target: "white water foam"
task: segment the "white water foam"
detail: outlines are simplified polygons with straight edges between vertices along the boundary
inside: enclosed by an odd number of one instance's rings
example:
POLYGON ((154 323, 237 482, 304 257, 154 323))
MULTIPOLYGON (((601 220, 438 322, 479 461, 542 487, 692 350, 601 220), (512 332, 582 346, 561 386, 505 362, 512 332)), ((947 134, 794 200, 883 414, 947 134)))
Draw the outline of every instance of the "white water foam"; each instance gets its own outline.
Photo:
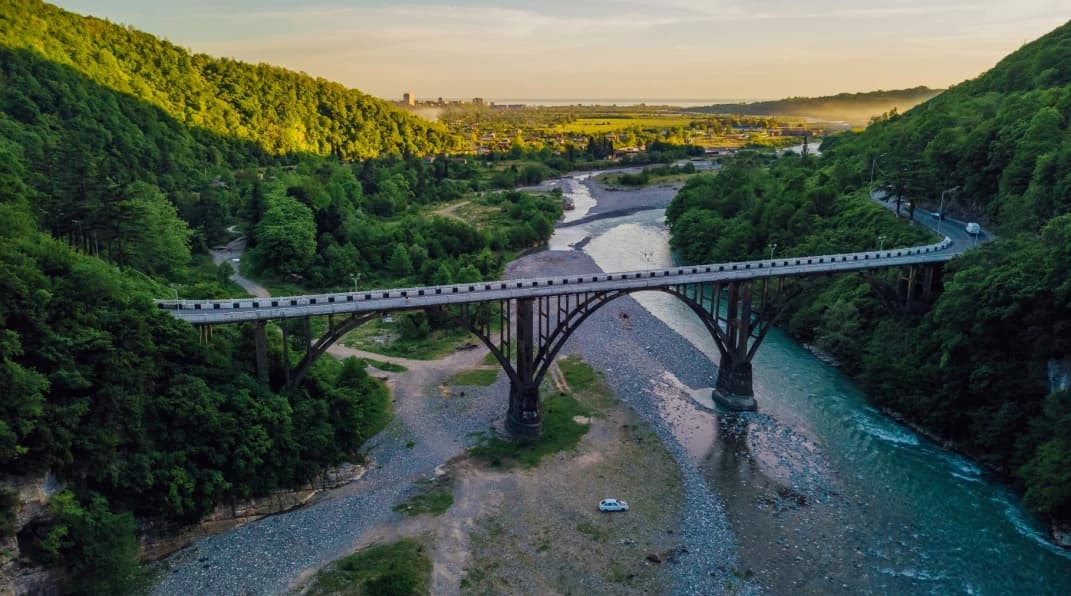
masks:
POLYGON ((904 577, 917 580, 928 581, 939 581, 948 579, 948 576, 939 572, 933 572, 925 570, 912 568, 911 567, 900 570, 889 568, 881 568, 880 571, 884 574, 897 577, 904 577))
POLYGON ((1012 525, 1018 533, 1042 546, 1047 550, 1071 560, 1071 552, 1052 543, 1044 532, 1038 530, 1034 524, 1024 515, 1022 508, 1011 502, 1005 497, 992 497, 991 501, 1001 506, 1004 512, 1004 516, 1012 525))
POLYGON ((876 421, 860 413, 858 413, 852 416, 852 420, 856 423, 856 428, 869 435, 889 443, 907 446, 918 446, 920 443, 919 438, 911 431, 888 425, 882 425, 880 421, 876 421))

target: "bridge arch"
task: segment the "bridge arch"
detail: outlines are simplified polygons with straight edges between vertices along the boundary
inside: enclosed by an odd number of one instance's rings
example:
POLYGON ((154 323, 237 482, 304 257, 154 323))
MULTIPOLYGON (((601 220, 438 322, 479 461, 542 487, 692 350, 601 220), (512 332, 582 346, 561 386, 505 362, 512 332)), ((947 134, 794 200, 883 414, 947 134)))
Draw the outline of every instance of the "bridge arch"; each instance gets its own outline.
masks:
POLYGON ((558 354, 571 337, 591 315, 622 296, 648 291, 661 292, 675 297, 697 316, 713 339, 721 357, 718 367, 718 390, 725 396, 724 404, 737 409, 755 409, 751 388, 750 360, 769 327, 772 318, 761 314, 766 311, 767 294, 764 282, 761 309, 754 311, 749 281, 724 284, 690 284, 614 289, 598 292, 555 295, 516 299, 516 317, 509 316, 512 300, 502 300, 503 328, 515 325, 514 334, 500 332, 497 343, 489 332, 490 326, 484 317, 456 317, 485 344, 509 377, 511 386, 510 408, 506 423, 516 434, 536 434, 541 426, 542 415, 538 389, 558 354), (722 294, 727 291, 729 297, 723 301, 722 294))
POLYGON ((670 286, 632 289, 602 293, 583 304, 574 316, 559 322, 548 339, 546 346, 540 348, 537 358, 539 366, 536 372, 536 381, 541 383, 554 360, 571 337, 591 315, 619 298, 643 292, 660 292, 675 297, 692 311, 702 322, 713 339, 720 353, 724 358, 726 351, 725 347, 726 333, 719 327, 717 314, 711 312, 681 290, 682 286, 670 286))

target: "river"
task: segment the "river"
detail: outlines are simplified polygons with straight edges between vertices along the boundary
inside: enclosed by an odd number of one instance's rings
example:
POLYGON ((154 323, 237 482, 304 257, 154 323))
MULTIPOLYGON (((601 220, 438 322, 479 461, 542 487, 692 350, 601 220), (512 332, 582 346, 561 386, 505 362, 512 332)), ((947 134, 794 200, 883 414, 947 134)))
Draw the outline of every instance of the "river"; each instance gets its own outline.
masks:
MULTIPOLYGON (((1045 526, 1022 507, 1017 495, 972 462, 937 445, 877 411, 849 378, 821 361, 789 337, 775 330, 766 339, 755 357, 754 384, 759 414, 720 414, 708 437, 687 446, 722 499, 739 540, 740 558, 754 572, 758 583, 772 591, 941 594, 1071 594, 1071 553, 1049 543, 1045 526)), ((663 209, 654 209, 560 228, 550 242, 552 251, 578 246, 606 272, 673 266, 663 209)), ((699 320, 672 298, 658 292, 634 295, 644 308, 717 363, 717 350, 699 320)), ((709 388, 685 388, 711 421, 709 388)), ((589 205, 593 194, 586 187, 577 196, 589 205)), ((579 180, 564 185, 567 193, 582 185, 579 180)))

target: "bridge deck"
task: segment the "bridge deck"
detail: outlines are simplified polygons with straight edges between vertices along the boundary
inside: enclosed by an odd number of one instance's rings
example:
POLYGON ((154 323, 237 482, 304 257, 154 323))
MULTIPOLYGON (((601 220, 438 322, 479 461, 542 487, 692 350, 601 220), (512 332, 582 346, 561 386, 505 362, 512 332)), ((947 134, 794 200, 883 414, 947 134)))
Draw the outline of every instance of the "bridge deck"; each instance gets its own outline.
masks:
POLYGON ((366 312, 385 312, 434 306, 614 290, 632 291, 692 283, 734 281, 826 274, 948 261, 956 255, 950 238, 935 244, 908 248, 845 254, 701 265, 663 269, 509 280, 422 287, 388 289, 270 298, 241 298, 221 300, 156 300, 158 306, 193 324, 215 324, 366 312))

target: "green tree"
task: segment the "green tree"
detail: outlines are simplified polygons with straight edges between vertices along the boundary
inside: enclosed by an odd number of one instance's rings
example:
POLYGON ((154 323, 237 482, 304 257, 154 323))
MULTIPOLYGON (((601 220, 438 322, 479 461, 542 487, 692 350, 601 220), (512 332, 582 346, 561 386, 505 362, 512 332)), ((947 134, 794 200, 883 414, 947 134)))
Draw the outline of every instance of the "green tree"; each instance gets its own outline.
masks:
POLYGON ((398 243, 394 248, 387 264, 387 268, 392 274, 402 277, 411 275, 413 271, 413 265, 411 261, 409 252, 404 244, 398 243))
POLYGON ((84 503, 68 490, 52 496, 48 506, 56 520, 43 543, 44 550, 54 561, 64 563, 72 572, 77 586, 86 594, 122 594, 132 591, 140 579, 136 527, 133 516, 128 513, 114 513, 109 510, 107 501, 99 495, 92 495, 84 503))
POLYGON ((316 250, 316 231, 312 213, 309 208, 289 197, 272 197, 269 201, 269 207, 256 229, 257 245, 257 259, 263 268, 282 274, 291 274, 303 272, 311 262, 316 250))

